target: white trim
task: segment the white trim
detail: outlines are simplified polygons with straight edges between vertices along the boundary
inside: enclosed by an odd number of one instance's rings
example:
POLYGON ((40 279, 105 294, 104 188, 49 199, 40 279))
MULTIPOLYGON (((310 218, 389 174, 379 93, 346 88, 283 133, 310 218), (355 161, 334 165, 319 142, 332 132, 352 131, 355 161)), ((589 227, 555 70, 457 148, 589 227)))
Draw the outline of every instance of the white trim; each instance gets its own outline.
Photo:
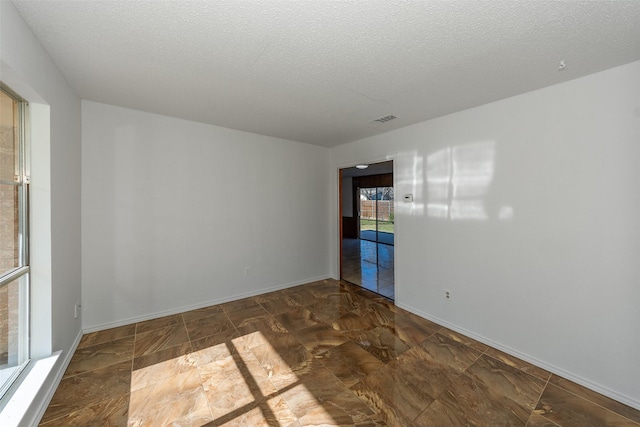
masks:
POLYGON ((521 352, 465 329, 433 316, 407 305, 395 303, 397 306, 412 313, 431 321, 441 326, 446 327, 510 355, 516 357, 559 376, 574 382, 589 389, 633 408, 640 410, 640 401, 593 382, 578 375, 542 361, 527 354, 521 352))
POLYGON ((255 291, 238 294, 231 296, 190 305, 144 315, 132 317, 117 321, 100 324, 83 329, 83 333, 90 333, 144 321, 156 319, 162 317, 181 313, 210 306, 237 300, 279 290, 285 289, 296 286, 317 281, 333 278, 329 275, 323 275, 316 277, 287 283, 255 291))
POLYGON ((4 403, 0 416, 0 425, 7 427, 18 427, 37 426, 42 418, 79 344, 83 334, 79 332, 72 346, 61 359, 63 351, 59 351, 46 358, 31 361, 22 376, 3 399, 4 403))

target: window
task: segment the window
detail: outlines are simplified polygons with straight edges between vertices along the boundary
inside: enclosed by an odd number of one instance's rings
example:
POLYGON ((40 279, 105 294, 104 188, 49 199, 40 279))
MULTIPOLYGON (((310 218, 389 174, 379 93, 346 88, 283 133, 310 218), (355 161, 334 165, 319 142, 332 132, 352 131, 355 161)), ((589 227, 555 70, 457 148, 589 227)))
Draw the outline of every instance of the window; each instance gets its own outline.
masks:
POLYGON ((0 82, 0 397, 4 394, 29 361, 29 271, 28 252, 28 200, 29 178, 26 126, 27 103, 0 82))

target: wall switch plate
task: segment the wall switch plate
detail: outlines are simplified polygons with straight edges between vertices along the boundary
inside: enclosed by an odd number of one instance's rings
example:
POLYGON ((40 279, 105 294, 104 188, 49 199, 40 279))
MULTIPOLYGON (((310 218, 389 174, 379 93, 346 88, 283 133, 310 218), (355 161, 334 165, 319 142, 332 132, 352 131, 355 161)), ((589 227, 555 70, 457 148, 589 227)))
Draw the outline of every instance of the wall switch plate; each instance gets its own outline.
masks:
POLYGON ((74 307, 74 318, 78 318, 80 316, 81 310, 81 300, 77 301, 74 307))

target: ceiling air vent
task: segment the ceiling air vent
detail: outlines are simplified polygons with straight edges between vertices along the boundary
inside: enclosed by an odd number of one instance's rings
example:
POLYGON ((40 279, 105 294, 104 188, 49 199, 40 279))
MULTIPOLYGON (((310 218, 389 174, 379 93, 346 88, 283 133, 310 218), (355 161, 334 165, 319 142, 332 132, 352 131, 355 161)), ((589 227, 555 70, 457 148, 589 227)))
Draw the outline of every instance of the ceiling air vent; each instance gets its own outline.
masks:
POLYGON ((388 116, 381 117, 372 121, 373 122, 381 123, 385 123, 392 120, 396 119, 397 117, 393 115, 386 115, 388 116))

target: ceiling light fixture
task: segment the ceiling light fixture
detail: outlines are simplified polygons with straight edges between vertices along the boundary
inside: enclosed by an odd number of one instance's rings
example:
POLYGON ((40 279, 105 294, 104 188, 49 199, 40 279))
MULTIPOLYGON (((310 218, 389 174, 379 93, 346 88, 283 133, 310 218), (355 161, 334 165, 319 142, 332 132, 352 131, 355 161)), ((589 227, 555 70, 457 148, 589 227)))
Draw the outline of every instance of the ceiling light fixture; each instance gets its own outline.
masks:
POLYGON ((361 164, 354 166, 358 169, 362 169, 360 170, 368 168, 368 165, 366 164, 361 164))

